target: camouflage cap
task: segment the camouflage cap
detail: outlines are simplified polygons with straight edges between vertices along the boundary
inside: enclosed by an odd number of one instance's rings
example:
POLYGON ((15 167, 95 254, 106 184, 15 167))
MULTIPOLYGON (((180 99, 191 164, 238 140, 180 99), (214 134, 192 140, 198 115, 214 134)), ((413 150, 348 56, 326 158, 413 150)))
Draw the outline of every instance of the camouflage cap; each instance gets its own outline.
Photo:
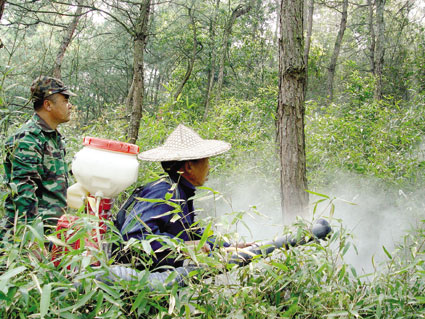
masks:
POLYGON ((31 98, 35 101, 39 100, 43 100, 47 97, 56 93, 59 93, 70 96, 76 96, 76 94, 71 91, 66 87, 62 81, 56 78, 45 76, 40 76, 34 80, 30 88, 31 92, 31 98))

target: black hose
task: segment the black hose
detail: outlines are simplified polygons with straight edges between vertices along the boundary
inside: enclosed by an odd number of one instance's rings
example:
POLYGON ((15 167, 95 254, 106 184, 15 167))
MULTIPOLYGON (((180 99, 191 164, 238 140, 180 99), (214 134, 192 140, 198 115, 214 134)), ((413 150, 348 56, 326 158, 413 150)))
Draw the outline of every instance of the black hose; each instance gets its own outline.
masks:
MULTIPOLYGON (((259 245, 252 246, 236 252, 231 257, 229 261, 230 264, 236 264, 241 267, 246 265, 250 263, 255 256, 268 255, 276 249, 285 247, 285 249, 296 246, 306 244, 306 240, 302 238, 299 240, 288 235, 280 237, 272 241, 268 241, 263 243, 259 245)), ((309 242, 316 239, 325 239, 331 231, 331 227, 327 221, 323 219, 319 219, 313 226, 311 231, 313 235, 309 240, 309 242)))
MULTIPOLYGON (((285 247, 287 249, 291 247, 308 243, 305 239, 296 240, 292 237, 287 235, 276 239, 276 240, 264 242, 260 245, 252 246, 233 254, 228 262, 231 264, 236 264, 239 266, 244 266, 250 263, 254 256, 264 255, 268 255, 276 249, 285 247)), ((162 272, 153 272, 149 274, 148 285, 149 289, 153 291, 157 289, 158 285, 169 288, 176 283, 180 287, 186 286, 185 280, 189 275, 190 272, 200 268, 195 266, 185 266, 162 272), (176 272, 175 278, 165 284, 166 280, 172 272, 176 272)), ((139 276, 143 276, 142 272, 139 272, 134 269, 118 265, 113 265, 106 271, 96 277, 96 279, 110 285, 114 282, 122 280, 129 281, 138 280, 139 276)), ((328 222, 323 219, 319 219, 313 226, 311 230, 313 235, 308 241, 320 239, 324 239, 331 233, 331 228, 328 222)))
MULTIPOLYGON (((161 272, 155 272, 149 273, 149 277, 147 281, 148 288, 152 291, 157 290, 158 286, 161 286, 167 288, 171 288, 176 282, 179 287, 185 287, 186 285, 185 279, 189 276, 189 273, 193 270, 197 269, 197 267, 191 266, 184 267, 179 267, 174 269, 161 272), (166 280, 174 271, 177 275, 171 280, 165 284, 166 280)), ((119 265, 112 265, 108 270, 96 276, 96 279, 109 285, 113 285, 113 282, 120 281, 132 281, 139 280, 139 278, 143 277, 145 270, 140 272, 136 271, 135 269, 119 265)))

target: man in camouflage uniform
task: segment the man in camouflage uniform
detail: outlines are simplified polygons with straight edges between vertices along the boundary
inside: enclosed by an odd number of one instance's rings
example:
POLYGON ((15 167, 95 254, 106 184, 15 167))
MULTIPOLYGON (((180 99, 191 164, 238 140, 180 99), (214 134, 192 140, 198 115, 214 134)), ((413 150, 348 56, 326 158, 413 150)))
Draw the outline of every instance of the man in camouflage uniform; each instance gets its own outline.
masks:
POLYGON ((58 125, 69 121, 72 105, 68 102, 69 96, 76 96, 58 79, 41 75, 31 85, 31 97, 34 103, 34 116, 5 142, 5 153, 6 157, 4 162, 6 182, 10 191, 5 203, 6 213, 6 229, 18 223, 25 223, 33 221, 36 217, 41 217, 45 224, 55 224, 56 220, 66 211, 66 193, 68 186, 68 169, 65 159, 65 148, 61 136, 57 130, 58 125))

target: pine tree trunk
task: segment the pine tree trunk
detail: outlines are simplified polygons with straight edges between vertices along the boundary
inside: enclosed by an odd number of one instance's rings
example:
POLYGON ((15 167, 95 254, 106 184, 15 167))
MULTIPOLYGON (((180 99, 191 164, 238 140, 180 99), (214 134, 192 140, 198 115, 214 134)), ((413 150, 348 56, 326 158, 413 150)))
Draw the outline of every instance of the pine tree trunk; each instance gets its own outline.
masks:
POLYGON ((304 50, 304 59, 306 67, 306 79, 305 90, 307 90, 308 82, 308 61, 310 49, 312 32, 313 23, 314 5, 314 0, 307 0, 307 18, 306 20, 307 24, 306 33, 306 38, 304 50))
POLYGON ((375 78, 376 80, 375 85, 374 100, 382 100, 382 82, 384 61, 385 47, 385 29, 384 14, 385 0, 376 0, 376 21, 377 31, 375 61, 375 78))
POLYGON ((150 0, 146 0, 141 4, 139 12, 140 14, 136 26, 134 42, 134 55, 133 74, 132 89, 127 97, 126 101, 130 101, 131 108, 130 119, 130 123, 128 129, 128 137, 130 143, 134 143, 137 141, 140 122, 142 116, 142 112, 144 93, 144 52, 148 35, 148 27, 150 11, 150 0))
MULTIPOLYGON (((6 2, 6 0, 0 0, 0 21, 2 17, 2 15, 3 15, 6 2)), ((4 47, 3 43, 2 42, 1 37, 0 39, 0 49, 4 47)))
POLYGON ((191 20, 193 35, 193 43, 192 52, 188 62, 187 69, 182 81, 174 94, 174 100, 177 100, 179 96, 180 96, 185 85, 189 79, 191 75, 194 65, 195 61, 198 51, 198 47, 197 34, 196 23, 194 19, 190 8, 189 10, 189 15, 191 20))
POLYGON ((61 70, 63 59, 65 55, 66 51, 72 40, 72 38, 77 27, 82 11, 81 0, 78 2, 78 6, 73 19, 71 23, 69 25, 66 31, 63 39, 57 54, 55 62, 52 73, 54 77, 58 78, 59 80, 61 77, 61 70))
POLYGON ((7 1, 5 0, 0 0, 0 19, 1 19, 4 12, 5 5, 7 1))
POLYGON ((367 0, 369 11, 369 15, 368 20, 370 37, 369 52, 370 70, 374 75, 375 73, 375 43, 376 39, 374 27, 374 4, 371 0, 367 0))
POLYGON ((328 69, 327 87, 328 91, 328 100, 330 103, 333 99, 334 87, 334 80, 336 69, 337 62, 339 55, 342 42, 344 34, 346 29, 348 12, 348 0, 343 0, 343 5, 341 15, 340 27, 338 33, 337 37, 335 42, 334 49, 328 69))
POLYGON ((292 221, 297 215, 305 215, 308 204, 308 193, 304 191, 307 189, 304 123, 305 111, 304 107, 306 76, 306 68, 304 58, 303 15, 303 0, 280 0, 281 11, 280 22, 281 38, 279 42, 279 92, 276 125, 277 125, 277 139, 279 148, 281 175, 281 204, 284 222, 292 221))
POLYGON ((204 105, 204 114, 203 119, 206 120, 208 116, 209 108, 212 92, 214 85, 214 81, 216 65, 216 43, 215 45, 216 38, 216 34, 215 32, 218 13, 219 8, 220 4, 220 0, 217 0, 214 10, 214 15, 210 24, 210 30, 209 30, 211 46, 210 61, 210 67, 208 79, 207 90, 204 105))
POLYGON ((217 91, 216 98, 217 102, 220 99, 224 76, 224 71, 226 60, 228 53, 230 45, 230 38, 233 26, 237 18, 245 14, 251 10, 251 3, 246 6, 240 5, 232 11, 231 17, 229 19, 226 23, 223 35, 223 40, 221 56, 220 55, 219 71, 217 83, 217 91))
POLYGON ((312 32, 313 23, 314 5, 314 0, 307 0, 307 19, 306 38, 304 52, 304 58, 306 65, 307 67, 308 65, 308 58, 310 49, 312 32))

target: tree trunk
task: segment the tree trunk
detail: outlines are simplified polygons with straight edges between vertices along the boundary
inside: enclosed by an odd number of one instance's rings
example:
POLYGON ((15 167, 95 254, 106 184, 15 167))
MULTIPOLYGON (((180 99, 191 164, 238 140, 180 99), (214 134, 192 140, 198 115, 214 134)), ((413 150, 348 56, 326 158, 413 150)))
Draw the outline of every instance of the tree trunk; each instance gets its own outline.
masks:
POLYGON ((307 0, 307 18, 306 23, 307 21, 306 38, 304 50, 304 59, 306 67, 306 80, 305 89, 307 92, 308 80, 308 61, 311 42, 312 30, 313 24, 314 4, 314 0, 307 0))
POLYGON ((375 83, 374 100, 382 100, 382 83, 383 71, 385 48, 385 29, 384 14, 385 0, 376 0, 376 16, 377 36, 376 40, 375 63, 375 83))
POLYGON ((276 16, 275 27, 274 38, 274 42, 276 45, 277 47, 279 44, 279 39, 280 33, 279 35, 280 23, 280 14, 281 16, 280 9, 280 0, 275 0, 276 10, 276 16))
POLYGON ((304 52, 304 58, 307 68, 308 66, 308 58, 310 49, 312 32, 313 23, 314 5, 314 0, 307 0, 307 19, 306 38, 304 52))
POLYGON ((338 33, 335 43, 334 49, 328 69, 327 87, 328 89, 328 100, 330 103, 333 99, 333 93, 334 89, 333 87, 336 68, 337 63, 343 38, 346 28, 347 23, 348 7, 348 0, 343 0, 343 5, 341 15, 340 27, 338 33))
POLYGON ((303 215, 307 212, 308 199, 306 173, 304 122, 305 110, 304 105, 306 77, 306 68, 304 58, 303 15, 303 0, 281 0, 281 9, 280 24, 281 38, 279 42, 279 92, 276 122, 277 128, 277 139, 279 148, 281 175, 281 204, 284 222, 292 221, 297 215, 303 215))
POLYGON ((134 39, 134 56, 132 90, 131 88, 127 97, 126 101, 130 101, 131 108, 130 119, 130 123, 128 129, 128 137, 130 143, 134 143, 137 141, 140 122, 142 115, 142 110, 144 94, 144 52, 148 35, 148 27, 150 11, 150 0, 144 0, 144 2, 140 5, 139 16, 137 21, 134 39))
POLYGON ((68 47, 71 42, 73 36, 78 24, 82 11, 82 6, 79 4, 82 4, 82 0, 78 1, 78 6, 73 19, 71 23, 69 25, 66 31, 63 39, 57 54, 55 62, 52 73, 55 78, 61 79, 61 69, 64 56, 68 47))
POLYGON ((190 17, 193 30, 193 46, 191 55, 189 59, 186 72, 184 77, 182 81, 176 91, 174 95, 174 100, 177 100, 180 95, 181 94, 184 87, 184 86, 189 79, 193 70, 194 65, 195 61, 198 52, 198 47, 197 34, 196 23, 190 8, 188 13, 190 17))
POLYGON ((216 62, 216 58, 215 31, 218 13, 220 2, 220 0, 216 0, 216 5, 214 10, 214 14, 210 23, 210 28, 209 32, 210 36, 209 38, 211 43, 210 64, 210 67, 208 79, 207 90, 204 105, 204 114, 203 119, 206 120, 208 116, 209 108, 210 101, 212 92, 214 86, 214 82, 216 62))
POLYGON ((161 81, 161 74, 159 71, 156 80, 154 96, 153 101, 153 105, 158 106, 158 97, 160 89, 161 81))
POLYGON ((223 39, 222 50, 220 58, 219 67, 219 71, 217 83, 217 91, 216 98, 217 102, 220 99, 223 81, 224 75, 224 71, 226 60, 228 53, 230 45, 230 38, 233 26, 237 18, 245 14, 251 10, 251 3, 246 6, 239 5, 233 10, 230 18, 226 23, 223 35, 223 39))
MULTIPOLYGON (((2 15, 3 15, 6 2, 6 0, 0 0, 0 21, 2 17, 2 15)), ((3 44, 1 38, 0 39, 0 49, 3 48, 4 45, 3 44)))
POLYGON ((369 55, 370 67, 372 74, 375 74, 375 45, 376 38, 374 28, 374 4, 371 0, 367 0, 369 11, 369 22, 368 20, 370 36, 369 55))
POLYGON ((0 18, 1 20, 4 11, 5 5, 7 1, 5 0, 0 0, 0 18))

